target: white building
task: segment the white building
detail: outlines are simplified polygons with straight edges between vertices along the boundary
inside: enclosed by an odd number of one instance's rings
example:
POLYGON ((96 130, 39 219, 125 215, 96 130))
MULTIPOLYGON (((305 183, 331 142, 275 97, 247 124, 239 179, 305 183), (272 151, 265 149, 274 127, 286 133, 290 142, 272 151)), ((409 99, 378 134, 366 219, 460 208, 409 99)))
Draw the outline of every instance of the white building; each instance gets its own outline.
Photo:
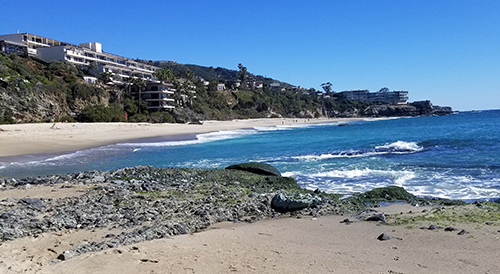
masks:
MULTIPOLYGON (((106 72, 111 74, 112 84, 120 86, 125 85, 132 78, 139 78, 144 80, 146 84, 154 84, 161 88, 161 84, 155 80, 153 74, 159 67, 149 64, 113 54, 107 53, 102 50, 102 44, 97 42, 83 43, 77 45, 59 41, 28 33, 16 33, 18 34, 0 35, 1 47, 2 51, 8 51, 3 49, 12 49, 12 45, 16 45, 16 50, 19 51, 19 47, 25 47, 29 56, 33 56, 48 62, 55 60, 70 63, 79 67, 92 67, 96 68, 96 73, 106 72)), ((167 100, 166 95, 171 95, 172 90, 158 89, 160 90, 147 90, 144 94, 148 103, 151 102, 151 108, 158 109, 165 109, 174 108, 172 105, 163 103, 172 101, 167 100)), ((96 78, 86 77, 85 82, 94 83, 96 78)))
POLYGON ((176 89, 173 88, 173 84, 167 83, 156 83, 152 82, 152 83, 147 84, 145 88, 141 92, 141 97, 147 102, 149 109, 154 109, 158 110, 163 109, 174 109, 174 100, 173 96, 176 89))
POLYGON ((344 91, 339 93, 346 99, 361 102, 375 102, 389 104, 407 104, 408 96, 408 91, 388 91, 370 92, 367 90, 352 90, 350 91, 344 91))
POLYGON ((40 36, 32 34, 26 33, 18 33, 14 34, 0 35, 0 40, 4 40, 21 44, 26 45, 28 54, 32 56, 37 56, 37 48, 65 45, 71 45, 71 44, 40 36))
POLYGON ((91 65, 92 63, 96 65, 98 69, 98 72, 107 72, 112 73, 113 82, 116 84, 123 84, 129 77, 140 78, 147 80, 153 80, 153 74, 155 70, 160 68, 154 66, 135 61, 131 59, 108 53, 103 52, 101 43, 93 42, 91 43, 84 43, 79 46, 59 46, 39 48, 37 50, 37 56, 41 59, 47 61, 56 60, 66 62, 82 67, 91 65))

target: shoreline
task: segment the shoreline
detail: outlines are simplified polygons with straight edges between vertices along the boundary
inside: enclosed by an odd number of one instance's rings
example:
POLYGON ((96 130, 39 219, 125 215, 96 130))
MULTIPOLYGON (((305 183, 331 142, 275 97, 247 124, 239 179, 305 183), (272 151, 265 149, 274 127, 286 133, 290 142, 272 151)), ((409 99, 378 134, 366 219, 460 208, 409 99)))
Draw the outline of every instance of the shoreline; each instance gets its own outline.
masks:
MULTIPOLYGON (((291 197, 298 191, 286 178, 256 174, 240 170, 163 169, 151 167, 135 167, 106 172, 92 171, 70 174, 18 180, 3 180, 0 195, 0 247, 0 273, 158 273, 298 273, 498 273, 497 255, 500 250, 500 229, 498 205, 484 202, 476 204, 449 206, 438 203, 423 203, 419 206, 402 203, 369 207, 363 199, 350 202, 322 193, 307 191, 319 204, 282 212, 273 201, 282 192, 291 197), (379 240, 382 234, 390 235, 389 239, 379 240)), ((380 197, 392 202, 396 197, 406 202, 415 200, 403 190, 385 188, 371 193, 369 197, 380 197)))
POLYGON ((187 136, 195 137, 199 134, 228 130, 247 129, 259 127, 288 126, 314 124, 351 122, 364 120, 364 118, 336 118, 302 119, 280 118, 264 118, 260 119, 235 120, 227 121, 204 121, 202 125, 192 124, 161 124, 139 123, 54 123, 30 124, 0 125, 0 158, 17 156, 43 154, 58 154, 126 142, 139 142, 145 140, 163 139, 167 138, 171 140, 187 140, 187 136))

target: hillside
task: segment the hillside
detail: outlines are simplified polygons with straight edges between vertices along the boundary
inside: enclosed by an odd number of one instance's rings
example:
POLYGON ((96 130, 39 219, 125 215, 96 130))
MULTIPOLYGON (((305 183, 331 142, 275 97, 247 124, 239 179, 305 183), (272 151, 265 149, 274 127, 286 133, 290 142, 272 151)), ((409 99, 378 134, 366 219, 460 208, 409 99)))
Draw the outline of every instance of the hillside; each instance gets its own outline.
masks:
POLYGON ((0 53, 0 123, 18 123, 60 121, 107 122, 129 121, 134 122, 173 122, 184 123, 202 120, 221 120, 272 117, 310 118, 321 117, 398 116, 433 114, 435 109, 409 105, 395 107, 350 101, 332 94, 331 98, 318 97, 314 90, 300 90, 286 83, 245 72, 245 81, 262 81, 264 85, 260 88, 249 86, 238 89, 217 90, 217 84, 222 83, 233 87, 241 75, 239 71, 222 68, 211 68, 195 65, 184 65, 173 62, 157 62, 167 73, 176 90, 174 97, 176 106, 174 110, 157 112, 149 111, 145 102, 134 95, 127 86, 108 86, 105 74, 96 75, 100 81, 95 85, 86 83, 82 77, 91 73, 62 62, 55 61, 48 63, 30 57, 26 58, 0 53), (273 88, 270 83, 280 82, 280 88, 273 88), (210 82, 207 87, 200 78, 210 82))

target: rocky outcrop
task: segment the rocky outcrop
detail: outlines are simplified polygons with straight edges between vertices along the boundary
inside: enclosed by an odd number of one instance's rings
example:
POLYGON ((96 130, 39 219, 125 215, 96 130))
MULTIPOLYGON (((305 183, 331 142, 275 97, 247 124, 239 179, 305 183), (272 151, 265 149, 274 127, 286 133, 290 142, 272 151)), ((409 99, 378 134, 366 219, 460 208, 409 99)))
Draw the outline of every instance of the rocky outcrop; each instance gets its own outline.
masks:
POLYGON ((49 186, 56 192, 60 189, 77 188, 74 195, 64 195, 58 198, 36 197, 7 198, 0 201, 0 242, 47 232, 67 230, 93 230, 99 228, 114 228, 121 232, 104 236, 91 242, 85 241, 76 244, 69 250, 62 251, 55 256, 60 260, 66 260, 83 253, 102 250, 154 239, 195 232, 221 221, 240 222, 252 222, 265 218, 306 215, 315 216, 338 214, 366 209, 371 202, 406 200, 423 203, 425 199, 416 197, 397 187, 382 188, 340 200, 343 195, 327 194, 320 191, 312 191, 301 189, 294 179, 273 175, 263 175, 235 169, 165 169, 146 166, 107 171, 91 171, 62 175, 56 175, 17 179, 9 178, 0 178, 0 191, 19 189, 26 190, 35 186, 49 186))
POLYGON ((367 108, 364 112, 365 116, 386 117, 392 117, 415 116, 445 115, 453 113, 452 107, 447 107, 435 106, 429 101, 419 101, 411 103, 402 105, 374 105, 367 108))
MULTIPOLYGON (((51 198, 8 198, 0 201, 0 242, 52 231, 102 228, 107 227, 121 228, 122 232, 115 235, 109 235, 97 241, 76 243, 74 248, 59 254, 59 260, 65 260, 86 252, 101 250, 148 240, 195 232, 221 221, 239 222, 237 221, 253 222, 260 219, 278 217, 281 213, 272 207, 272 200, 278 190, 282 193, 300 190, 294 179, 273 175, 263 175, 237 170, 212 169, 164 169, 149 167, 135 167, 106 172, 92 171, 65 175, 43 176, 35 178, 11 179, 0 178, 1 191, 16 188, 26 189, 37 185, 70 188, 83 185, 84 193, 73 197, 51 198)), ((332 214, 337 209, 335 200, 327 198, 318 199, 311 194, 317 214, 332 214)))

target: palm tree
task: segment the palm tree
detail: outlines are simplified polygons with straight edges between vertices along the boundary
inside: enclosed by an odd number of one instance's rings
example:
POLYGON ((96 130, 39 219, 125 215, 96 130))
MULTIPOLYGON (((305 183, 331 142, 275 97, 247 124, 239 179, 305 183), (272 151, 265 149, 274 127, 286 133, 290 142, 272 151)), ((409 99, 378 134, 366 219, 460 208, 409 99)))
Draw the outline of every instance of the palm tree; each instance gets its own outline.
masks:
POLYGON ((143 78, 132 78, 132 85, 136 86, 138 89, 138 99, 139 115, 141 112, 141 107, 142 91, 143 87, 147 86, 146 85, 146 83, 143 78))

